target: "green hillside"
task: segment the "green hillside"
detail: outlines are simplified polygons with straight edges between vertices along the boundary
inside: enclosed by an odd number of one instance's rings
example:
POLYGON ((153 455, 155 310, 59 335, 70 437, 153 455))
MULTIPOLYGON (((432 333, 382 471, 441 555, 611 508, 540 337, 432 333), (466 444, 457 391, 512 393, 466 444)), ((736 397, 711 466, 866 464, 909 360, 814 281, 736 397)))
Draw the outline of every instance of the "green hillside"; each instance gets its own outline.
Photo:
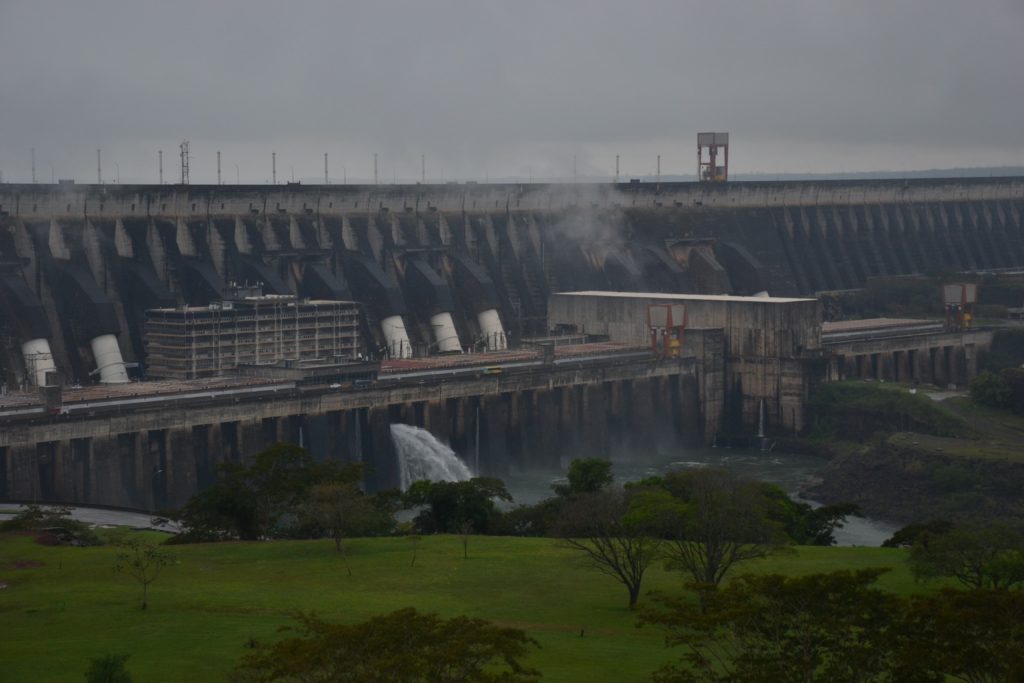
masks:
MULTIPOLYGON (((649 627, 638 629, 622 586, 577 564, 573 555, 546 538, 472 537, 466 560, 458 536, 424 537, 418 544, 401 537, 353 540, 349 545, 350 578, 329 541, 230 543, 172 547, 179 561, 151 587, 149 611, 137 610, 138 586, 112 570, 117 548, 45 547, 26 536, 0 535, 0 608, 3 631, 0 640, 0 681, 80 681, 90 658, 110 653, 130 653, 128 667, 138 681, 149 683, 220 681, 243 653, 248 639, 271 640, 295 611, 314 611, 328 620, 358 621, 410 605, 448 617, 463 614, 525 629, 542 644, 526 662, 544 672, 544 681, 626 682, 642 679, 673 654, 663 648, 661 633, 649 627), (417 554, 415 566, 410 566, 415 545, 417 554)), ((808 573, 878 566, 894 568, 879 584, 900 593, 920 590, 903 564, 903 550, 807 547, 777 558, 746 566, 752 572, 808 573)), ((649 575, 645 589, 682 591, 682 578, 656 567, 649 575)))

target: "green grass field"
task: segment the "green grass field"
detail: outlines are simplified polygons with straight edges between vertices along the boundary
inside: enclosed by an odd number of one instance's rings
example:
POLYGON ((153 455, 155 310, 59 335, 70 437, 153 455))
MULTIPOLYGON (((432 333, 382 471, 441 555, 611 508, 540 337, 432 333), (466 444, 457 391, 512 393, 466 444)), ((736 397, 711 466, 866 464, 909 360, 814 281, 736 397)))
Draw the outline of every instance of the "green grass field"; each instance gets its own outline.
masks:
MULTIPOLYGON (((112 570, 117 548, 43 547, 26 535, 0 535, 0 606, 0 682, 79 682, 90 658, 109 653, 130 653, 128 667, 138 683, 221 681, 243 653, 247 639, 273 640, 295 611, 313 611, 330 620, 355 621, 408 606, 449 616, 463 614, 525 629, 542 645, 527 662, 543 672, 545 681, 627 682, 641 680, 674 654, 663 647, 661 633, 649 627, 637 629, 635 615, 626 608, 627 594, 619 584, 578 564, 572 554, 548 539, 475 537, 470 540, 468 559, 463 559, 460 538, 449 536, 423 537, 414 568, 410 566, 413 544, 405 538, 358 539, 349 543, 349 560, 354 576, 348 577, 331 541, 209 544, 171 547, 178 559, 151 588, 149 611, 138 610, 139 586, 112 570)), ((794 553, 747 565, 747 571, 801 573, 879 566, 894 568, 881 581, 882 587, 902 593, 920 590, 903 564, 903 551, 859 548, 800 548, 794 553)), ((657 567, 650 572, 644 588, 681 592, 682 578, 657 567)))

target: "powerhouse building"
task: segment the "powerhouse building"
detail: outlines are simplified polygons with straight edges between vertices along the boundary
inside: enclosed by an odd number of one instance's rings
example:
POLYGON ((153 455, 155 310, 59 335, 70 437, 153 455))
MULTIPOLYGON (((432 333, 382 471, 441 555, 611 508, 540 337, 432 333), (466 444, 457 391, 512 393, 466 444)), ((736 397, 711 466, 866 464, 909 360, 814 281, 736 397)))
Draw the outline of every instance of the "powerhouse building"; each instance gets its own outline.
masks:
POLYGON ((359 304, 351 301, 302 300, 286 295, 259 295, 229 298, 206 305, 147 310, 144 334, 144 341, 148 362, 147 375, 156 378, 192 379, 220 376, 241 365, 271 365, 287 360, 330 360, 357 359, 363 352, 360 330, 361 312, 359 304))

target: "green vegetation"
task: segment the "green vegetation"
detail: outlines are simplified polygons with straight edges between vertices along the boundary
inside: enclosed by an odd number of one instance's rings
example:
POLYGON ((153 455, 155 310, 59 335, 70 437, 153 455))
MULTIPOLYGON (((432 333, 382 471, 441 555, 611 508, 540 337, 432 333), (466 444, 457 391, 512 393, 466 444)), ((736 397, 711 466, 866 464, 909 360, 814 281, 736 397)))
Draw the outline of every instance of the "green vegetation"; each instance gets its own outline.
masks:
POLYGON ((101 542, 99 537, 89 525, 71 518, 71 507, 58 505, 52 506, 29 504, 20 510, 12 511, 10 518, 0 522, 0 532, 21 531, 43 532, 42 540, 53 544, 68 543, 76 545, 95 545, 101 542))
MULTIPOLYGON (((867 515, 906 523, 921 523, 938 518, 954 521, 1024 520, 1024 504, 1019 493, 1024 483, 1024 416, 980 404, 960 395, 936 401, 920 392, 911 394, 909 387, 888 383, 850 381, 826 385, 812 393, 810 444, 832 458, 809 493, 825 503, 852 502, 867 515)), ((1024 381, 1020 389, 1024 400, 1024 381)))
MULTIPOLYGON (((0 581, 9 586, 0 593, 5 635, 0 641, 0 658, 9 679, 78 682, 100 644, 116 643, 120 652, 130 653, 132 675, 149 683, 220 681, 246 652, 249 641, 270 642, 280 638, 277 628, 292 624, 295 612, 314 612, 327 621, 351 624, 409 606, 448 618, 463 615, 525 630, 542 645, 522 662, 543 672, 545 682, 581 681, 618 683, 642 679, 675 655, 665 650, 660 632, 639 628, 621 595, 622 587, 580 567, 575 554, 557 547, 552 539, 495 537, 474 537, 470 559, 464 559, 459 538, 445 535, 423 537, 417 544, 418 560, 410 568, 410 543, 402 537, 348 540, 347 556, 354 573, 350 578, 332 544, 321 541, 234 542, 175 546, 178 564, 167 568, 151 589, 151 606, 145 613, 137 609, 138 584, 111 571, 120 549, 110 546, 80 548, 40 546, 29 535, 0 535, 0 581)), ((893 567, 878 583, 902 595, 929 589, 914 582, 900 550, 808 547, 789 555, 748 562, 746 571, 801 575, 841 569, 893 567)), ((683 577, 654 565, 645 577, 645 588, 680 592, 683 577)))
POLYGON ((246 656, 230 679, 239 683, 287 683, 293 681, 342 681, 353 683, 531 683, 538 680, 539 672, 523 666, 520 661, 536 643, 521 629, 495 626, 484 620, 461 616, 448 619, 407 608, 354 625, 332 624, 314 616, 299 615, 300 635, 287 637, 267 646, 257 645, 256 651, 246 656))
POLYGON ((167 515, 181 526, 183 533, 176 538, 177 542, 206 542, 236 539, 254 540, 278 537, 316 537, 322 531, 313 520, 298 514, 308 500, 310 490, 317 485, 332 483, 353 483, 359 481, 361 474, 360 466, 316 461, 308 451, 294 444, 278 443, 255 455, 248 463, 225 462, 218 466, 218 482, 191 498, 183 508, 167 515))
POLYGON ((693 600, 671 596, 655 596, 659 608, 645 610, 643 620, 665 629, 667 645, 683 647, 680 661, 661 667, 653 678, 655 683, 773 683, 784 680, 811 683, 944 683, 950 680, 973 682, 1021 681, 1024 674, 1024 651, 1019 647, 1024 634, 1024 592, 988 589, 960 590, 944 589, 934 594, 903 598, 874 586, 884 569, 821 573, 796 577, 777 574, 739 577, 723 588, 709 591, 698 607, 693 600))
POLYGON ((912 572, 920 580, 952 577, 962 585, 971 588, 1008 589, 1024 584, 1024 535, 1019 528, 1006 524, 992 524, 983 526, 964 525, 922 531, 913 542, 909 561, 912 572))
POLYGON ((814 390, 808 402, 811 426, 810 438, 824 440, 844 440, 862 442, 870 440, 874 434, 905 431, 949 437, 976 438, 979 432, 963 419, 921 393, 912 394, 904 387, 892 384, 870 383, 859 381, 845 381, 821 385, 814 390))
POLYGON ((85 673, 86 683, 132 683, 133 680, 125 665, 130 655, 108 655, 98 658, 92 659, 88 668, 85 673))

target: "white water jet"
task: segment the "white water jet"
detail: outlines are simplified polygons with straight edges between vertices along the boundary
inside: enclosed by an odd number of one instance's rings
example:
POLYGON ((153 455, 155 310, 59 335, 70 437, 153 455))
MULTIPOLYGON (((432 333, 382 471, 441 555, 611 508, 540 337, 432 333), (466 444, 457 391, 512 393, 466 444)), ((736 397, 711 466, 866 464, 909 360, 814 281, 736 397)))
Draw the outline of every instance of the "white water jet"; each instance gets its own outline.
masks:
POLYGON ((392 440, 399 460, 400 484, 402 490, 407 490, 412 483, 419 480, 442 481, 467 481, 473 476, 469 469, 450 448, 436 439, 429 431, 413 426, 402 424, 391 424, 390 428, 392 440))

